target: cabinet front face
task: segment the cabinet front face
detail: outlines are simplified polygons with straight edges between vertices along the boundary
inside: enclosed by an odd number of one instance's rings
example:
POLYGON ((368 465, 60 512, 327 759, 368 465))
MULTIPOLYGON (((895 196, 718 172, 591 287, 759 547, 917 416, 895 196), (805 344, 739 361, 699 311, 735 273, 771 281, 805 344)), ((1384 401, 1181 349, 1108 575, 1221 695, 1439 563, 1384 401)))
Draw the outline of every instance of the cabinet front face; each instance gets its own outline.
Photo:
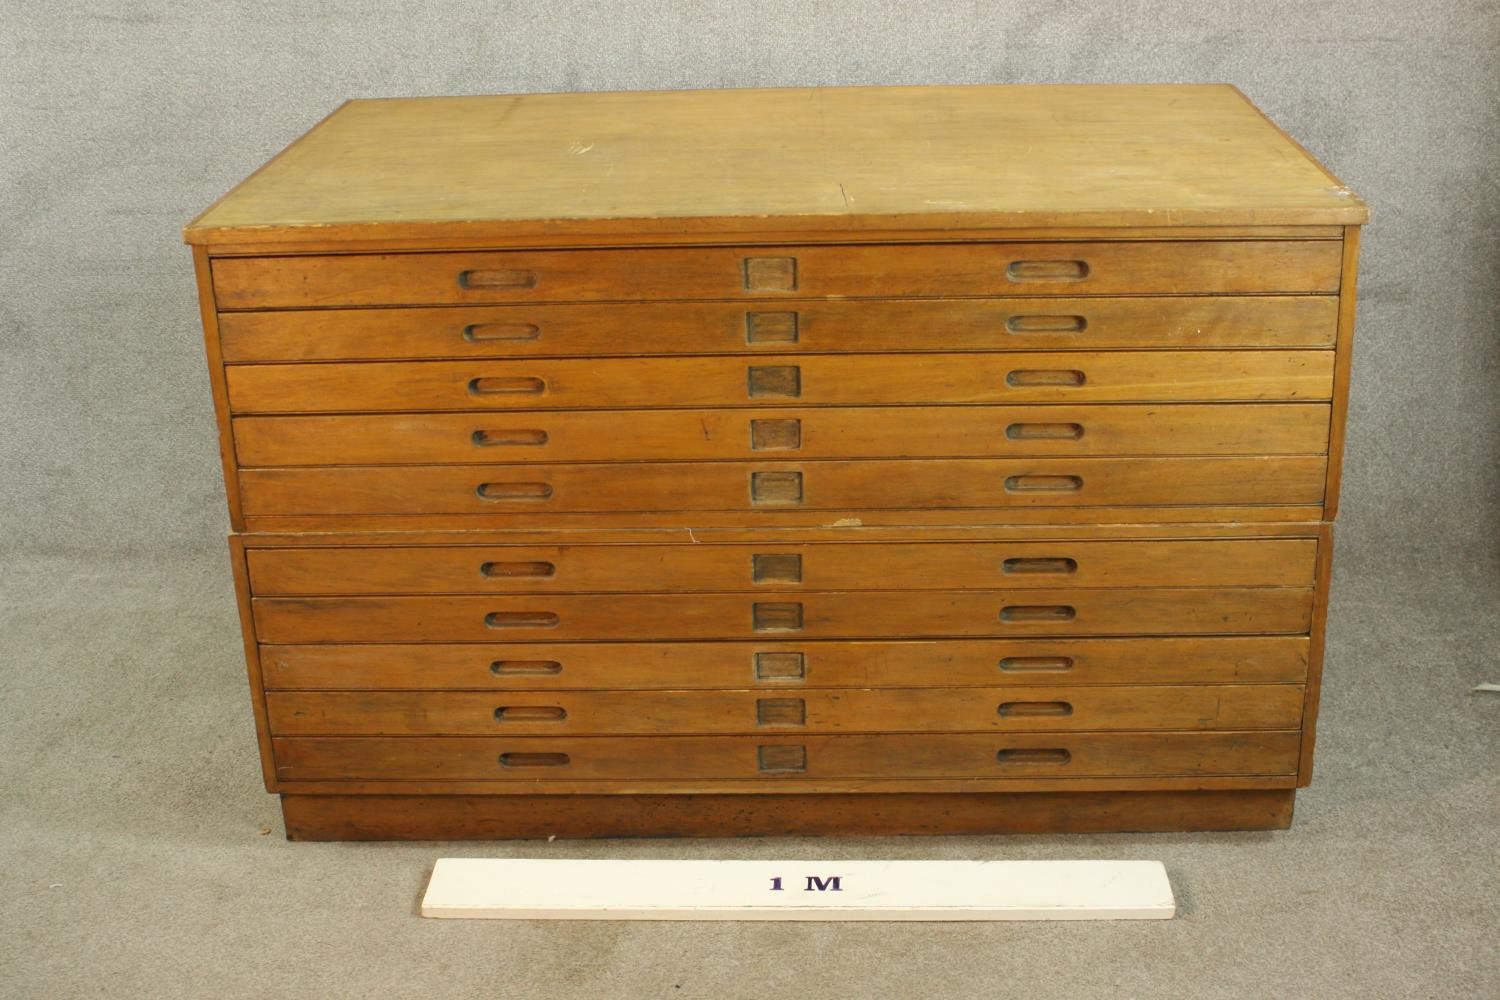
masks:
MULTIPOLYGON (((728 219, 600 218, 591 237, 571 237, 555 179, 532 178, 537 214, 441 222, 442 206, 365 220, 248 221, 254 213, 338 203, 316 162, 393 164, 401 142, 459 107, 440 101, 387 136, 406 103, 356 104, 304 139, 295 165, 279 164, 207 215, 198 230, 198 275, 234 534, 232 548, 267 788, 285 795, 292 836, 418 835, 392 796, 427 812, 426 836, 499 836, 537 829, 480 802, 524 796, 526 812, 587 834, 841 830, 821 813, 838 797, 884 798, 892 811, 841 829, 936 831, 933 809, 972 832, 978 794, 1006 804, 988 830, 1282 827, 1310 767, 1347 392, 1358 220, 1320 172, 1231 90, 1180 88, 1226 148, 1242 143, 1238 196, 1266 199, 1250 213, 1211 193, 1227 163, 1203 171, 1198 204, 1167 212, 1165 180, 1060 196, 1061 162, 1012 195, 1077 201, 957 212, 936 228, 911 213, 828 222, 768 207, 728 219), (656 826, 604 804, 653 795, 656 826), (774 800, 780 827, 755 811, 774 800)), ((898 88, 869 94, 865 129, 880 131, 902 101, 950 100, 949 128, 1038 103, 1029 122, 949 136, 956 160, 1019 129, 1054 129, 1028 148, 1110 150, 1079 130, 1097 90, 1143 148, 1162 141, 1159 173, 1185 170, 1151 88, 898 88)), ((470 170, 444 161, 437 133, 417 172, 470 170)), ((586 116, 603 97, 555 95, 586 116)), ((903 185, 928 174, 911 158, 903 185)))

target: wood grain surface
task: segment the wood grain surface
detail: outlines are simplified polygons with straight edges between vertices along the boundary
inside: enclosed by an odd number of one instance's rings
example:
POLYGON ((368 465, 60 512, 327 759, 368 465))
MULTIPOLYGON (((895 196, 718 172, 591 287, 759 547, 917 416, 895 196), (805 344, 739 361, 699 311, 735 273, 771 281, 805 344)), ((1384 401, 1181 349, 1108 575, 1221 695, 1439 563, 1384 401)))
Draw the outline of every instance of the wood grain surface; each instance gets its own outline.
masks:
POLYGON ((984 590, 840 593, 767 590, 743 594, 666 595, 662 594, 337 597, 256 597, 253 602, 257 636, 267 643, 664 640, 714 638, 836 638, 1303 633, 1310 625, 1313 592, 1305 588, 1171 588, 1115 590, 984 590))
POLYGON ((991 543, 733 544, 393 547, 257 548, 247 553, 252 589, 259 596, 363 594, 455 594, 736 591, 755 586, 796 586, 809 590, 903 590, 1009 586, 1033 588, 1216 586, 1312 586, 1317 544, 1313 539, 991 543))
POLYGON ((263 644, 259 647, 260 670, 267 690, 443 690, 536 691, 758 688, 769 692, 832 687, 918 688, 1122 684, 1301 684, 1307 676, 1309 641, 1307 635, 1142 638, 1060 638, 844 641, 838 640, 619 642, 384 643, 291 645, 263 644))
POLYGON ((1237 348, 1332 348, 1339 299, 1324 295, 1182 296, 828 300, 764 306, 733 302, 662 302, 293 310, 223 313, 216 324, 226 363, 440 358, 589 357, 687 354, 800 353, 1237 348))
POLYGON ((185 237, 192 242, 247 241, 286 245, 348 238, 455 237, 481 229, 493 238, 532 235, 650 233, 664 239, 705 230, 861 231, 882 227, 1343 225, 1365 221, 1365 206, 1229 85, 1020 86, 1011 85, 543 94, 351 101, 190 224, 185 237))
POLYGON ((1295 729, 1300 723, 1304 692, 1299 685, 1147 686, 871 689, 819 689, 800 692, 737 691, 481 692, 273 692, 268 695, 271 731, 278 735, 691 735, 777 733, 914 733, 956 731, 1047 732, 1146 730, 1295 729))
POLYGON ((1277 401, 1327 401, 1331 394, 1334 355, 1323 351, 1184 351, 1180 352, 1088 352, 885 355, 551 359, 241 365, 226 368, 230 408, 236 413, 268 413, 430 410, 524 410, 683 407, 774 407, 878 404, 1277 401))
POLYGON ((1325 459, 1321 456, 1117 459, 1113 458, 813 462, 801 463, 671 463, 365 467, 245 469, 239 474, 244 510, 253 515, 604 512, 627 511, 680 512, 688 511, 922 509, 1021 507, 1157 506, 1171 504, 1318 504, 1323 498, 1325 459))
POLYGON ((1328 445, 1329 407, 1321 403, 1235 404, 992 406, 646 410, 496 414, 444 413, 237 417, 233 422, 234 446, 243 467, 410 464, 479 464, 514 460, 532 463, 594 461, 1052 456, 1325 454, 1328 445))
POLYGON ((540 783, 549 779, 626 781, 655 778, 699 780, 760 778, 773 790, 777 783, 836 778, 1050 777, 1193 775, 1283 775, 1295 772, 1299 737, 1296 731, 1249 731, 1245 732, 941 734, 678 737, 278 737, 274 740, 278 774, 283 781, 470 779, 540 783))
POLYGON ((1334 240, 882 244, 612 249, 220 258, 213 262, 214 294, 220 310, 364 306, 741 298, 759 301, 792 301, 830 297, 987 296, 1056 296, 1134 294, 1334 293, 1338 288, 1341 246, 1334 240))

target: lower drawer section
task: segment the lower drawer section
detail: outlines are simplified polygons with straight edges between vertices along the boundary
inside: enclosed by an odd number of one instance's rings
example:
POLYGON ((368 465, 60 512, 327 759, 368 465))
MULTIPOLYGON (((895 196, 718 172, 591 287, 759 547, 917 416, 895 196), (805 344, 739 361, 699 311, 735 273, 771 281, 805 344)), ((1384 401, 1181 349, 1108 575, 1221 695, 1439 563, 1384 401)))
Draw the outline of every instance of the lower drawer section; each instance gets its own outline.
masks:
POLYGON ((273 742, 277 778, 286 782, 365 780, 487 780, 544 783, 548 780, 726 780, 764 777, 766 781, 851 778, 1032 778, 1248 775, 1288 775, 1298 768, 1299 731, 1197 733, 882 735, 783 737, 277 737, 273 742))
POLYGON ((750 734, 779 731, 851 733, 902 732, 1277 729, 1297 728, 1302 715, 1302 687, 1294 685, 1144 686, 885 689, 821 689, 799 692, 736 691, 430 692, 269 692, 267 701, 270 729, 275 735, 491 735, 497 733, 552 735, 750 734))
POLYGON ((1170 588, 1115 590, 985 590, 902 592, 706 594, 696 595, 543 595, 517 596, 255 598, 252 604, 259 640, 272 643, 366 642, 454 642, 641 639, 754 638, 773 635, 821 638, 987 636, 1143 635, 1307 632, 1311 622, 1312 591, 1304 588, 1265 587, 1257 588, 1170 588))
POLYGON ((755 687, 765 690, 841 687, 1007 686, 1128 684, 1303 683, 1308 665, 1310 638, 1290 635, 1189 638, 727 642, 648 642, 262 645, 259 652, 263 682, 267 690, 472 690, 553 692, 586 689, 729 689, 755 687))

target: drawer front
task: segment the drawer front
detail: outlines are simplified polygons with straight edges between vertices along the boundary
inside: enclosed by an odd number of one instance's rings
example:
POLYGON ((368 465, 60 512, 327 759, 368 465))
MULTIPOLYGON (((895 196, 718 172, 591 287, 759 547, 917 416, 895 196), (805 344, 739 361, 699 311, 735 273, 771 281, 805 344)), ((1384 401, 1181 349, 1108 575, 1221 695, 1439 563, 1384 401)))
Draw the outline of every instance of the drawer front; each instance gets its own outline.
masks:
POLYGON ((1138 242, 944 244, 495 251, 215 259, 213 266, 214 295, 221 310, 306 307, 660 299, 768 299, 968 295, 1041 297, 1088 294, 1177 293, 1336 292, 1340 273, 1341 245, 1338 241, 1138 242))
POLYGON ((268 643, 570 641, 624 639, 956 637, 1301 633, 1310 627, 1312 591, 1301 588, 1263 587, 1203 589, 1049 590, 810 593, 782 591, 749 594, 653 595, 573 595, 402 597, 257 597, 252 602, 257 637, 268 643))
POLYGON ((1337 297, 1334 296, 1185 296, 1181 297, 861 300, 798 302, 771 308, 734 302, 620 303, 248 312, 221 314, 218 329, 226 363, 293 361, 696 354, 1058 350, 1114 348, 1333 348, 1336 333, 1337 297))
POLYGON ((1258 403, 1254 404, 1168 405, 874 407, 754 410, 553 411, 533 414, 440 413, 238 417, 232 421, 236 453, 243 467, 408 464, 480 464, 501 461, 552 462, 605 461, 1049 456, 1326 454, 1331 408, 1323 403, 1258 403))
POLYGON ((523 410, 749 406, 780 407, 900 404, 1149 402, 1328 401, 1332 393, 1333 353, 1324 351, 1187 351, 1179 352, 1089 352, 887 355, 551 359, 241 365, 226 368, 230 408, 238 414, 460 410, 523 410))
POLYGON ((240 472, 241 502, 248 515, 465 513, 472 514, 557 512, 925 509, 1147 505, 1319 504, 1324 496, 1326 459, 1320 455, 1262 458, 1114 458, 820 462, 790 463, 641 463, 625 465, 504 465, 246 469, 240 472))
POLYGON ((277 737, 273 741, 277 775, 283 781, 369 780, 490 780, 503 781, 676 779, 683 780, 754 779, 775 780, 908 777, 1049 778, 1166 775, 1264 775, 1293 773, 1298 763, 1301 735, 1293 730, 1218 733, 956 734, 855 736, 543 737, 277 737))
POLYGON ((266 700, 271 733, 284 736, 346 735, 698 735, 770 733, 1070 732, 1077 731, 1293 729, 1300 725, 1303 691, 1295 685, 1240 685, 1194 686, 1159 685, 1140 687, 1045 687, 896 689, 822 689, 802 692, 714 691, 503 692, 270 692, 266 700))
POLYGON ((367 547, 252 549, 247 552, 252 592, 259 596, 332 595, 742 591, 757 587, 821 590, 906 590, 1009 587, 1058 588, 1208 586, 1312 586, 1317 542, 1313 539, 1216 539, 1183 541, 1137 541, 769 544, 367 547))
POLYGON ((374 644, 261 645, 258 657, 267 690, 422 690, 561 691, 598 689, 758 689, 762 691, 836 687, 1008 686, 1130 684, 1301 684, 1306 678, 1310 640, 1304 635, 1165 638, 725 642, 374 644))

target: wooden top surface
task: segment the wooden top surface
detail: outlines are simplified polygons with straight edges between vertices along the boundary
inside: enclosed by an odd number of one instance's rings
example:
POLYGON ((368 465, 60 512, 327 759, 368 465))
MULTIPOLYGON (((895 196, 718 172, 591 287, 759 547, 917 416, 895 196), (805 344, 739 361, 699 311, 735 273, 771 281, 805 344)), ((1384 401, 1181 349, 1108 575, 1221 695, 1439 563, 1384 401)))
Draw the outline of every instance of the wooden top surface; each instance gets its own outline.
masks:
POLYGON ((587 93, 349 101, 200 216, 184 231, 188 243, 311 244, 330 241, 491 236, 504 242, 561 235, 651 237, 710 232, 775 233, 782 238, 869 230, 934 231, 957 228, 1234 227, 1360 224, 1368 215, 1362 202, 1270 122, 1232 85, 951 86, 587 93))

